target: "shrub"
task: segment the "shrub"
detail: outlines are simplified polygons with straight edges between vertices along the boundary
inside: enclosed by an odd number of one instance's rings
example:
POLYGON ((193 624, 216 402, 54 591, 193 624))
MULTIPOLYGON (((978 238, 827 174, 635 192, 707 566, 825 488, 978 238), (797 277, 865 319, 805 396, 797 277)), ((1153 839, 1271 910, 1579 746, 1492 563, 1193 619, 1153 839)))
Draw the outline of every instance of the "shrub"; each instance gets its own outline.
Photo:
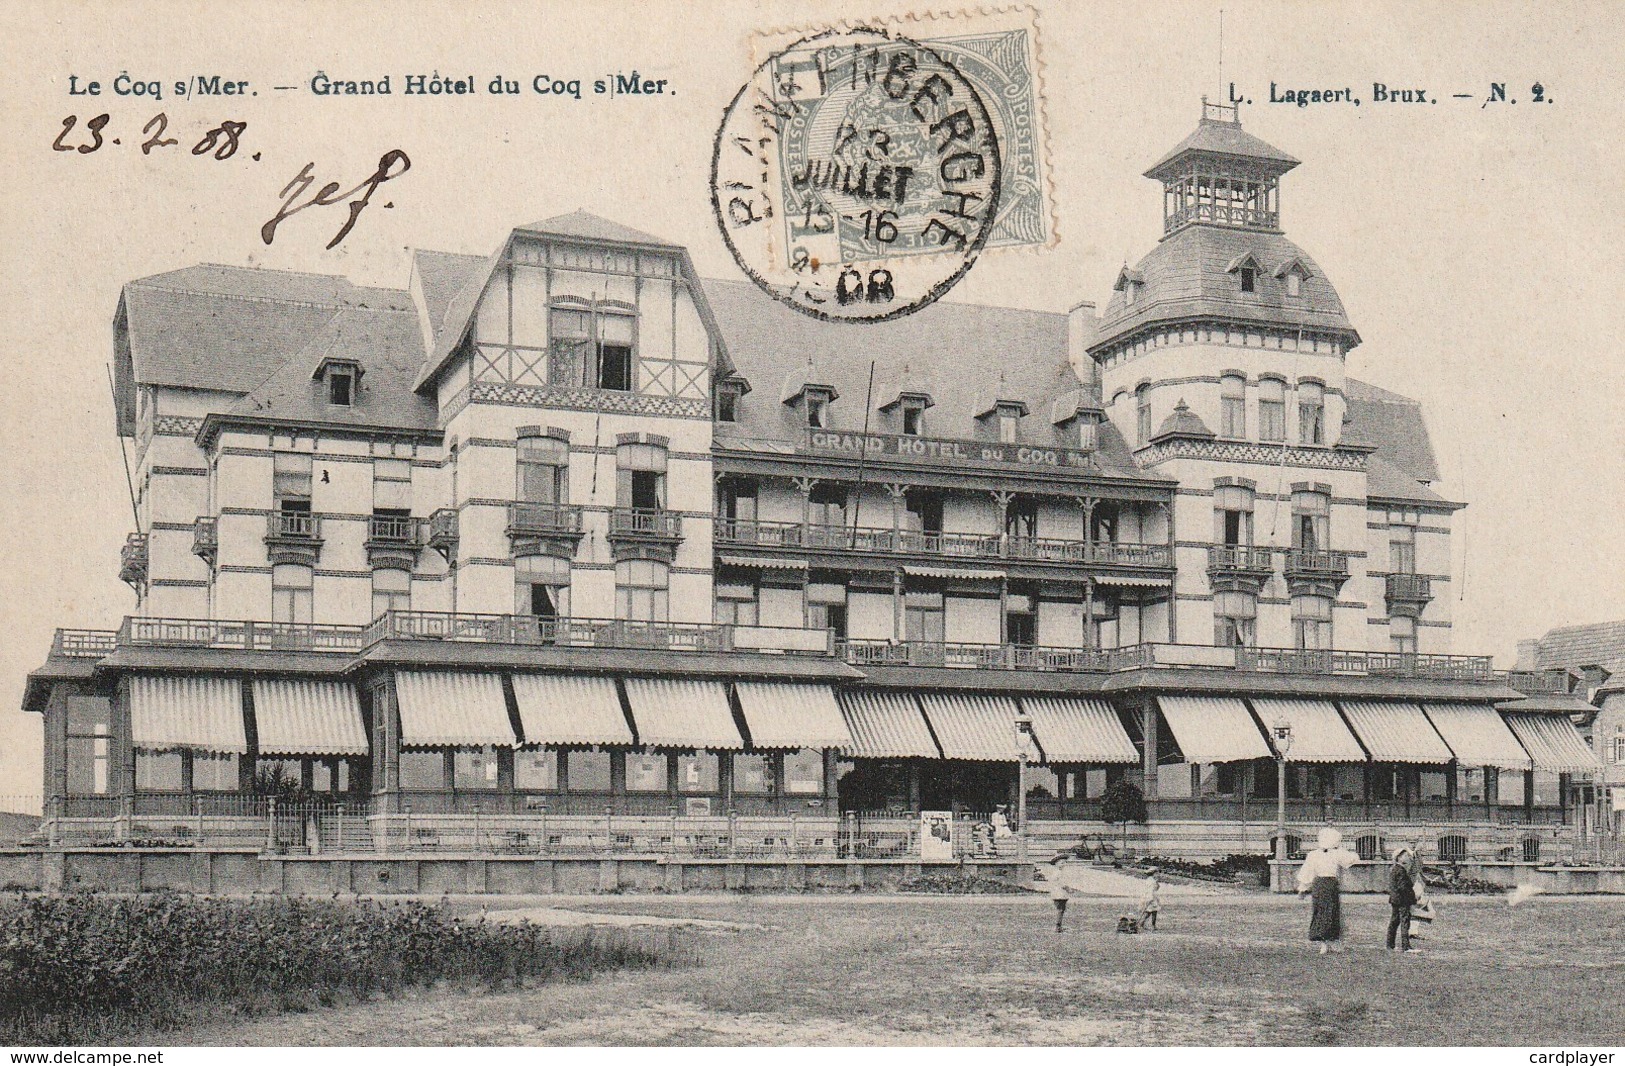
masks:
POLYGON ((684 956, 673 930, 562 928, 455 918, 441 908, 414 903, 311 901, 278 897, 250 900, 224 900, 168 895, 123 898, 77 895, 62 897, 29 896, 0 906, 0 1042, 12 1044, 80 1043, 109 1032, 167 1028, 189 1020, 203 1004, 220 1004, 246 1014, 296 1009, 443 981, 498 989, 531 979, 582 979, 601 969, 652 966, 684 956))

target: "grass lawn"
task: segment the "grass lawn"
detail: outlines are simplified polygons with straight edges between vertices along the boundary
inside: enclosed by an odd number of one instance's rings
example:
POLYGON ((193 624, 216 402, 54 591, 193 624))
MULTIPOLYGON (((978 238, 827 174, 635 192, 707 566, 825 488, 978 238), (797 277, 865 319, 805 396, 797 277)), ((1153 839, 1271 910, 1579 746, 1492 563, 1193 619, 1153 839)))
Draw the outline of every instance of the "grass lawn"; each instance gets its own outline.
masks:
POLYGON ((1387 903, 1379 897, 1345 897, 1349 952, 1318 958, 1306 945, 1307 903, 1258 895, 1165 899, 1162 931, 1136 936, 1115 935, 1116 902, 1074 899, 1064 934, 1054 933, 1050 901, 1041 896, 998 897, 753 896, 583 898, 559 904, 582 910, 716 919, 750 924, 742 930, 701 932, 703 963, 693 967, 624 974, 497 995, 430 991, 399 999, 164 1034, 163 1042, 177 1044, 1088 1044, 1617 1045, 1625 1043, 1625 1022, 1614 992, 1624 972, 1617 934, 1625 900, 1539 898, 1514 910, 1498 899, 1440 899, 1440 921, 1423 931, 1425 954, 1399 957, 1382 949, 1387 903))

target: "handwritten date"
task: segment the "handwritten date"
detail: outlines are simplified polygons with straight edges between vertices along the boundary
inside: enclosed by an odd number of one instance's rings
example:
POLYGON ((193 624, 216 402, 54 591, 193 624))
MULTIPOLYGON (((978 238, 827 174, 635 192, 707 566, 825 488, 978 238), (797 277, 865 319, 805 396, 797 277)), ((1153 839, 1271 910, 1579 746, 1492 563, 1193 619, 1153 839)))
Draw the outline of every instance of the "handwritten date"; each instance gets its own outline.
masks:
MULTIPOLYGON (((102 113, 88 120, 79 132, 75 133, 79 117, 71 114, 62 120, 62 129, 52 143, 53 151, 72 152, 83 155, 94 153, 109 143, 102 133, 112 119, 109 113, 102 113), (70 135, 79 143, 69 143, 70 135)), ((193 156, 211 155, 216 160, 227 160, 237 152, 241 136, 247 127, 246 122, 227 120, 206 132, 190 150, 193 156)), ((164 136, 169 124, 168 116, 160 111, 148 121, 141 131, 147 138, 140 144, 142 155, 149 155, 156 149, 175 146, 179 143, 176 138, 164 136)), ((112 138, 111 144, 120 144, 119 138, 112 138)))

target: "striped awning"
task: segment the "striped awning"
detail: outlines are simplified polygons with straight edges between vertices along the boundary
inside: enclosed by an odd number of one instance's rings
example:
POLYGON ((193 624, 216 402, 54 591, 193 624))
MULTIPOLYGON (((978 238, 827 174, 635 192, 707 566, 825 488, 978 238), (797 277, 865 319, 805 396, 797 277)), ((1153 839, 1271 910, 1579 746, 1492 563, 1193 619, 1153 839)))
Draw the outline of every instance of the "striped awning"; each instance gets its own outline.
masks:
POLYGON ((808 569, 807 560, 758 556, 719 554, 716 557, 716 564, 759 569, 802 571, 808 569))
POLYGON ((913 694, 890 691, 843 691, 838 694, 838 702, 852 738, 850 754, 862 758, 898 758, 917 757, 935 759, 941 757, 913 694))
POLYGON ((1098 574, 1090 576, 1092 580, 1098 585, 1117 587, 1143 587, 1147 588, 1156 587, 1166 588, 1171 586, 1170 578, 1135 575, 1098 574))
POLYGON ((1445 704, 1429 703, 1424 705, 1424 711, 1454 754, 1459 765, 1466 767, 1491 767, 1503 769, 1526 770, 1532 767, 1528 754, 1493 707, 1485 704, 1445 704))
POLYGON ((237 678, 212 677, 135 675, 130 680, 132 743, 136 749, 155 750, 186 748, 243 754, 248 751, 243 715, 241 684, 237 678))
POLYGON ((645 746, 689 749, 740 750, 745 746, 733 719, 726 688, 722 682, 668 679, 629 679, 624 682, 640 742, 645 746))
POLYGON ((903 569, 906 575, 926 578, 941 579, 984 580, 992 581, 1001 580, 1008 575, 1003 571, 967 568, 906 565, 903 569))
POLYGON ((500 675, 483 673, 400 671, 395 677, 401 727, 400 745, 408 747, 447 747, 514 746, 516 740, 509 717, 500 675))
POLYGON ((1157 696, 1157 702, 1187 762, 1209 764, 1271 757, 1271 752, 1244 703, 1236 698, 1204 696, 1157 696))
POLYGON ((1018 741, 1015 722, 1018 712, 1014 700, 1003 696, 951 693, 921 693, 919 697, 922 708, 935 733, 945 758, 1013 763, 1018 757, 1018 741))
POLYGON ((369 747, 362 719, 359 697, 354 686, 344 682, 303 679, 257 679, 252 682, 253 705, 260 755, 367 755, 369 747))
POLYGON ((1512 731, 1532 757, 1535 770, 1561 773, 1594 771, 1601 768, 1601 763, 1569 718, 1563 714, 1507 713, 1505 718, 1512 731))
POLYGON ((1375 761, 1437 765, 1452 761, 1454 755, 1418 705, 1404 702, 1340 701, 1339 705, 1352 728, 1375 761))
POLYGON ((515 673, 511 677, 525 743, 529 745, 629 745, 633 743, 632 731, 626 720, 614 679, 596 676, 523 674, 515 673))
POLYGON ((846 748, 851 747, 852 739, 832 689, 827 685, 740 681, 735 687, 753 745, 757 749, 846 748))
POLYGON ((1032 721, 1032 727, 1048 763, 1137 763, 1141 758, 1114 709, 1103 700, 1060 697, 1024 697, 1020 704, 1032 721))
POLYGON ((1251 702, 1268 735, 1273 730, 1275 721, 1284 717, 1291 727, 1291 740, 1286 756, 1292 762, 1346 763, 1362 763, 1366 761, 1366 754, 1331 702, 1317 700, 1271 699, 1254 698, 1251 702))

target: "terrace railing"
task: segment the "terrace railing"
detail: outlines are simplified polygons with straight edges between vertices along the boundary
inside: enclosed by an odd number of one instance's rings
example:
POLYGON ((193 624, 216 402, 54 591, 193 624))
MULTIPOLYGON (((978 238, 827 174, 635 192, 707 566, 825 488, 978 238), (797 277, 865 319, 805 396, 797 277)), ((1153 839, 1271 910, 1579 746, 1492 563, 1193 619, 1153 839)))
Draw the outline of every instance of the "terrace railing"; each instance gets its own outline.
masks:
POLYGON ((796 547, 895 555, 906 554, 1122 566, 1171 567, 1171 548, 1165 545, 1073 540, 944 531, 924 531, 717 518, 714 535, 717 543, 774 547, 796 547))
POLYGON ((114 637, 118 647, 144 646, 214 648, 219 649, 330 652, 358 652, 363 646, 364 627, 339 625, 253 621, 127 617, 114 637))
POLYGON ((428 640, 573 647, 702 652, 750 651, 828 655, 831 651, 830 630, 824 629, 574 618, 555 619, 518 615, 473 614, 409 611, 389 611, 364 629, 363 644, 368 647, 385 640, 428 640))
POLYGON ((66 629, 58 628, 55 632, 50 655, 54 657, 73 658, 100 658, 117 651, 119 634, 115 631, 66 629))
POLYGON ((1123 659, 1117 650, 1087 650, 1034 646, 912 641, 902 642, 847 640, 836 643, 836 654, 850 664, 858 666, 918 666, 994 670, 1031 670, 1049 672, 1103 672, 1122 668, 1123 659))

